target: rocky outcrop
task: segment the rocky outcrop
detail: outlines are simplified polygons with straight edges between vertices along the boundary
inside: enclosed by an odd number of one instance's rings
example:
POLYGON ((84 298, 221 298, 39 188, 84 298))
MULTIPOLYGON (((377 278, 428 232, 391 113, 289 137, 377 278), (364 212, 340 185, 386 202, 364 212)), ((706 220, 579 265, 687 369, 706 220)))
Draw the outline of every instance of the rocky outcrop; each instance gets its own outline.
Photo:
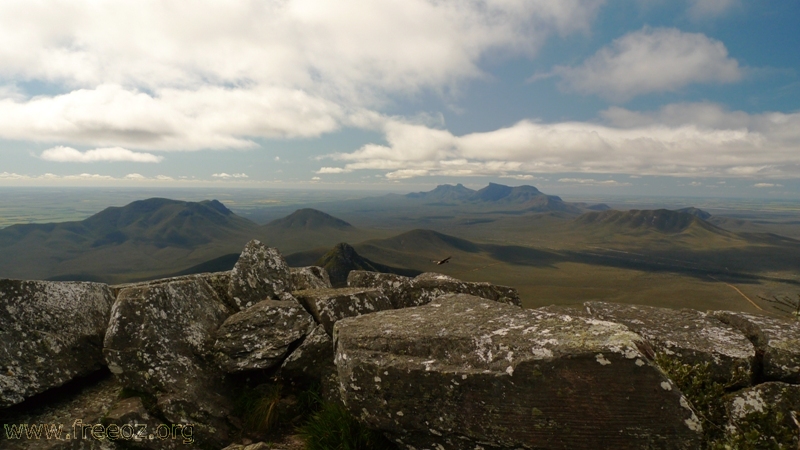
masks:
POLYGON ((227 372, 232 373, 250 370, 267 369, 280 364, 288 353, 291 346, 305 337, 316 325, 312 317, 296 301, 282 301, 266 300, 227 318, 217 331, 214 351, 221 367, 227 372))
POLYGON ((329 335, 332 335, 334 323, 343 318, 372 313, 393 308, 391 303, 380 289, 350 288, 339 288, 337 289, 329 289, 298 291, 294 293, 297 299, 312 315, 317 323, 321 324, 329 335))
POLYGON ((104 352, 109 368, 126 388, 152 395, 158 400, 156 407, 161 416, 171 423, 197 423, 196 436, 201 445, 221 447, 228 442, 228 435, 232 427, 228 420, 232 407, 228 394, 230 390, 222 371, 211 358, 204 356, 210 354, 215 331, 230 314, 230 310, 219 298, 211 287, 203 280, 187 280, 125 289, 120 292, 113 307, 104 344, 104 352))
POLYGON ((800 327, 797 323, 768 317, 736 312, 722 311, 715 311, 710 314, 723 322, 739 330, 750 339, 756 349, 762 356, 762 375, 765 380, 774 381, 783 381, 796 384, 800 383, 800 327))
POLYGON ((280 300, 285 298, 284 294, 291 291, 291 279, 289 267, 277 249, 267 247, 257 240, 253 240, 247 244, 231 272, 228 293, 234 304, 236 310, 242 310, 262 301, 269 299, 280 300))
POLYGON ((729 396, 725 405, 728 415, 729 421, 725 431, 725 441, 734 448, 798 448, 798 429, 800 429, 800 386, 777 382, 768 382, 738 392, 729 396))
POLYGON ((292 290, 326 289, 332 287, 328 273, 323 268, 316 266, 308 266, 310 267, 290 268, 292 290))
POLYGON ((702 312, 685 309, 678 310, 663 308, 602 302, 588 302, 584 304, 588 314, 598 319, 616 322, 624 325, 645 339, 660 357, 674 359, 689 366, 708 365, 708 371, 715 381, 722 383, 728 388, 749 386, 754 375, 752 370, 756 365, 756 355, 754 347, 746 337, 737 330, 702 312))
POLYGON ((647 344, 621 324, 527 310, 466 295, 448 295, 421 307, 387 311, 341 320, 335 326, 336 361, 342 397, 349 411, 370 427, 381 430, 405 448, 447 448, 451 449, 498 448, 658 448, 697 449, 702 431, 698 420, 685 398, 641 350, 647 344))
POLYGON ((7 280, 0 280, 0 387, 0 408, 15 404, 33 395, 63 384, 77 377, 86 375, 103 367, 102 344, 113 300, 112 292, 106 285, 94 283, 7 280))
POLYGON ((519 306, 521 303, 516 289, 487 283, 467 282, 448 276, 436 273, 424 273, 413 278, 405 277, 392 274, 373 273, 360 271, 352 271, 348 277, 348 285, 352 287, 367 287, 383 289, 391 300, 393 307, 397 309, 423 305, 442 295, 459 293, 472 295, 487 299, 519 306))
POLYGON ((172 450, 182 448, 191 448, 194 443, 194 425, 177 425, 173 428, 168 426, 160 419, 151 415, 146 409, 140 397, 134 396, 118 400, 103 417, 101 422, 107 432, 111 430, 111 435, 115 437, 112 442, 117 441, 125 447, 133 447, 138 449, 155 450, 172 450))

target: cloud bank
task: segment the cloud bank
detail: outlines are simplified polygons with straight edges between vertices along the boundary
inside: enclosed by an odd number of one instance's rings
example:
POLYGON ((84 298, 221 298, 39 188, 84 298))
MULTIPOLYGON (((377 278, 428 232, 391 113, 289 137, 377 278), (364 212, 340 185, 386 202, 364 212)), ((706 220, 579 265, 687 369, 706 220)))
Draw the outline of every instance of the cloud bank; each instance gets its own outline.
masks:
POLYGON ((120 147, 102 148, 82 152, 70 147, 59 146, 43 151, 40 157, 45 160, 59 162, 79 162, 84 163, 104 161, 109 162, 121 162, 119 161, 150 163, 157 163, 163 160, 163 156, 157 156, 149 153, 135 152, 120 147))
POLYGON ((617 107, 605 111, 603 115, 607 123, 573 122, 546 124, 525 120, 508 127, 488 132, 454 135, 448 131, 391 120, 384 124, 387 145, 368 144, 353 152, 330 154, 329 158, 343 162, 343 167, 325 167, 317 173, 338 173, 368 169, 385 171, 388 179, 401 179, 432 175, 455 176, 501 176, 548 173, 635 173, 641 175, 735 177, 800 177, 800 114, 765 113, 753 115, 728 111, 717 105, 700 103, 670 105, 651 113, 640 113, 617 107))

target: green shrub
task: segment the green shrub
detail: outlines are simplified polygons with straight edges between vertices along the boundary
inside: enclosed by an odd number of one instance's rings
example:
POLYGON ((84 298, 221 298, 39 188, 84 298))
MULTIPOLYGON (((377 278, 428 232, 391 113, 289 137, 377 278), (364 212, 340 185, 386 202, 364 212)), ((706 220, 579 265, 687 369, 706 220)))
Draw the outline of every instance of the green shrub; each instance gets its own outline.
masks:
POLYGON ((353 418, 344 407, 336 403, 324 402, 320 410, 313 414, 310 418, 299 430, 301 435, 305 441, 307 450, 383 450, 396 447, 380 433, 366 428, 353 418))
POLYGON ((282 395, 282 386, 279 384, 265 384, 252 389, 246 389, 240 396, 236 406, 236 414, 242 418, 244 430, 250 432, 265 432, 274 429, 279 423, 281 418, 284 413, 281 403, 282 395))

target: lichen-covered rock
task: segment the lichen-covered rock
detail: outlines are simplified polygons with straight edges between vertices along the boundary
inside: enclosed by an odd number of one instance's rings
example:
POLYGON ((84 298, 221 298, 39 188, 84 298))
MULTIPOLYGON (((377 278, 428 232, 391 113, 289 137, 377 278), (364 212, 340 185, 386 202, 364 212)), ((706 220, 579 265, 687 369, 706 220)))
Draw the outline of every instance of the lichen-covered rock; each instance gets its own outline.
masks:
POLYGON ((250 370, 271 368, 281 363, 292 345, 299 341, 315 327, 315 321, 297 301, 285 301, 265 300, 245 310, 228 317, 216 333, 216 340, 214 350, 221 367, 227 372, 232 373, 250 370))
POLYGON ((381 288, 390 300, 395 309, 424 305, 439 296, 449 294, 468 294, 495 301, 517 305, 521 305, 519 296, 515 288, 479 282, 467 282, 441 274, 429 272, 421 274, 413 278, 391 274, 363 271, 351 271, 348 277, 348 286, 353 287, 381 288))
POLYGON ((334 323, 343 318, 372 313, 384 310, 392 309, 391 302, 380 289, 356 288, 333 288, 315 290, 295 291, 294 294, 297 299, 312 315, 317 323, 321 324, 329 335, 332 335, 334 323))
POLYGON ((202 279, 208 283, 217 294, 219 298, 231 307, 236 307, 228 293, 228 288, 230 283, 231 271, 225 271, 223 272, 214 272, 194 274, 133 283, 129 283, 110 286, 115 298, 121 290, 128 288, 135 287, 149 286, 179 281, 202 279))
POLYGON ((211 353, 214 333, 231 312, 204 280, 186 280, 154 285, 123 289, 114 304, 104 344, 104 352, 109 368, 125 387, 156 396, 158 412, 170 423, 195 423, 195 438, 201 446, 220 447, 225 443, 232 426, 228 419, 232 406, 226 395, 229 391, 223 372, 207 355, 211 353))
POLYGON ((763 355, 762 364, 762 374, 764 379, 772 381, 782 381, 796 384, 800 383, 800 326, 797 322, 737 312, 721 311, 716 311, 709 314, 737 329, 746 335, 754 345, 757 351, 763 355))
POLYGON ((282 299, 284 293, 291 291, 291 280, 290 269, 280 253, 277 249, 267 247, 257 240, 252 240, 245 247, 231 273, 228 290, 228 294, 238 310, 242 310, 262 301, 270 299, 282 299))
POLYGON ((22 402, 26 398, 100 369, 103 365, 102 343, 114 299, 111 290, 104 284, 81 282, 24 281, 3 279, 0 283, 0 408, 22 402))
POLYGON ((333 346, 331 338, 326 332, 322 325, 317 325, 305 339, 284 361, 281 367, 281 376, 287 380, 321 380, 324 374, 334 368, 333 359, 333 346))
POLYGON ((309 267, 294 268, 290 268, 292 290, 325 289, 332 287, 328 273, 323 268, 316 266, 307 266, 309 267))
POLYGON ((704 313, 695 310, 683 309, 679 310, 646 306, 599 302, 588 302, 583 305, 589 314, 598 319, 621 323, 647 340, 655 351, 662 357, 670 358, 691 366, 708 363, 710 377, 728 387, 743 387, 749 385, 753 376, 752 371, 756 359, 755 349, 749 340, 738 330, 704 313))
POLYGON ((349 411, 370 428, 381 430, 405 448, 430 449, 520 448, 557 449, 607 448, 624 449, 698 449, 701 437, 700 422, 681 393, 640 351, 648 345, 622 325, 598 320, 527 310, 467 295, 447 295, 421 307, 387 311, 341 320, 335 325, 334 344, 342 398, 349 411))
POLYGON ((148 412, 145 407, 140 397, 135 396, 118 400, 102 419, 105 430, 113 434, 112 442, 118 442, 127 448, 132 447, 139 449, 155 450, 196 449, 194 437, 194 425, 176 424, 173 428, 148 412))
MULTIPOLYGON (((725 405, 729 421, 725 431, 725 443, 731 445, 731 448, 798 448, 798 427, 791 414, 800 414, 800 386, 777 382, 767 382, 729 395, 725 405)), ((795 417, 800 421, 800 416, 795 417)))

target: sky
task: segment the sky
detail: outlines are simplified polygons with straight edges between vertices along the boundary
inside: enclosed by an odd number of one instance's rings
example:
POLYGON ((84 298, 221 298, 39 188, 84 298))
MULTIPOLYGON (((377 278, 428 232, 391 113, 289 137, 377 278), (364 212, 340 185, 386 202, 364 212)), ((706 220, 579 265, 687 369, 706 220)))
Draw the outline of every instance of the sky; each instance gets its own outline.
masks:
POLYGON ((800 198, 800 2, 796 0, 393 0, 223 0, 57 1, 5 0, 0 3, 0 186, 211 186, 415 191, 449 182, 479 187, 491 182, 534 185, 550 193, 583 193, 800 198))

